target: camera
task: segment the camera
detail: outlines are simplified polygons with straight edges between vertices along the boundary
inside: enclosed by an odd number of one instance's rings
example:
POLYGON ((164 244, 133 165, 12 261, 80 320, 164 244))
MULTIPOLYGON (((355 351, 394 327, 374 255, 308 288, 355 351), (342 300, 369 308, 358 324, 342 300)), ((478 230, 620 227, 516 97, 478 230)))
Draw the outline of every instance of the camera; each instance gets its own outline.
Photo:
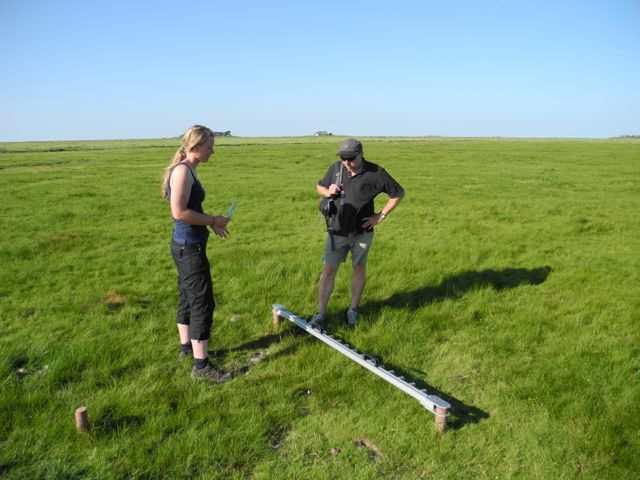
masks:
POLYGON ((327 198, 323 198, 320 202, 319 208, 322 214, 327 218, 331 217, 337 213, 337 208, 334 197, 327 198))

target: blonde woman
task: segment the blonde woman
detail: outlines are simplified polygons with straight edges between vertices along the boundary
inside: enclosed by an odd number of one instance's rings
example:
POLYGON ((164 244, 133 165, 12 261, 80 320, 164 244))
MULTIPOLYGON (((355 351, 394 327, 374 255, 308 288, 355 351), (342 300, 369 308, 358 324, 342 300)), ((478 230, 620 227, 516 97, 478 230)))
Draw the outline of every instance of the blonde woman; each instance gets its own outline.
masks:
POLYGON ((179 301, 176 317, 182 356, 193 356, 192 378, 220 383, 228 379, 230 375, 212 365, 208 358, 208 346, 215 307, 209 261, 206 252, 207 242, 209 234, 208 227, 219 237, 226 237, 228 219, 223 216, 213 216, 205 213, 202 206, 205 196, 205 191, 196 174, 197 166, 208 161, 214 150, 214 134, 209 128, 199 125, 194 125, 186 131, 170 165, 166 169, 162 186, 162 192, 165 199, 169 200, 174 224, 171 246, 171 252, 177 269, 178 277, 179 301))

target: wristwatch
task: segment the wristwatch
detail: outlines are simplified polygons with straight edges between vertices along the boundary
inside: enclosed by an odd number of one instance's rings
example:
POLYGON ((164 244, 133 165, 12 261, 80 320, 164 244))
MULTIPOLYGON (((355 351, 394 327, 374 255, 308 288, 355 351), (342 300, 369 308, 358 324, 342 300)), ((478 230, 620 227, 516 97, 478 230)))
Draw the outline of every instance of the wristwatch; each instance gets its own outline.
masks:
POLYGON ((387 215, 384 213, 382 212, 378 215, 380 216, 380 220, 384 220, 385 219, 387 215))

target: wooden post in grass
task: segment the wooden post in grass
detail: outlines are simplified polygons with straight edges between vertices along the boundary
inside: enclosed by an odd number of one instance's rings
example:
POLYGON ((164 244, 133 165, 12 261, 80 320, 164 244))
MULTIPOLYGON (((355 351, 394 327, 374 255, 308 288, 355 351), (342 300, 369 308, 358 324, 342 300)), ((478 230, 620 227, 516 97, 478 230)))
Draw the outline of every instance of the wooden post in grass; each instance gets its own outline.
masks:
POLYGON ((84 433, 88 432, 90 428, 87 409, 84 405, 75 409, 75 421, 76 427, 78 432, 84 433))
POLYGON ((446 429, 448 412, 448 408, 439 407, 435 407, 435 419, 436 429, 438 433, 444 433, 446 429))
POLYGON ((280 326, 280 322, 281 318, 279 314, 277 309, 273 308, 272 311, 272 325, 274 329, 274 330, 278 330, 280 326))

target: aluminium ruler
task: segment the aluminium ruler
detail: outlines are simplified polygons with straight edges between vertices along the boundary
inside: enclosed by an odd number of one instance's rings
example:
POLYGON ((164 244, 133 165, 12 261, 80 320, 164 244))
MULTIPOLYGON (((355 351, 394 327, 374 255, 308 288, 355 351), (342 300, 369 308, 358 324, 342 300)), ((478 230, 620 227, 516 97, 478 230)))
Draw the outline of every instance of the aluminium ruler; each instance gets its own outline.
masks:
POLYGON ((451 407, 450 403, 439 397, 429 393, 424 389, 420 389, 413 383, 401 376, 396 375, 394 371, 386 368, 374 358, 349 347, 346 343, 328 333, 324 329, 313 326, 301 317, 290 311, 280 304, 273 304, 274 323, 278 318, 285 318, 303 330, 344 355, 417 400, 422 406, 436 416, 436 425, 439 431, 444 431, 446 424, 446 418, 451 407))

